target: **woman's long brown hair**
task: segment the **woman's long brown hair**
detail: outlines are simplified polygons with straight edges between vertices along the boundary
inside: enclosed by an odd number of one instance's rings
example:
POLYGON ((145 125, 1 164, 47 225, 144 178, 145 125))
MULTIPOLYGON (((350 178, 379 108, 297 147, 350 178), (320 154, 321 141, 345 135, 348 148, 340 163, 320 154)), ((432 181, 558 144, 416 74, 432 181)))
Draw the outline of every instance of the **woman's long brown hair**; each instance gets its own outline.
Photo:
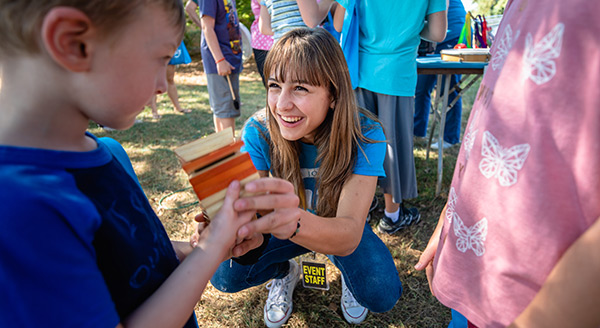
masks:
MULTIPOLYGON (((265 61, 264 74, 284 83, 287 76, 294 81, 304 81, 310 85, 327 87, 335 106, 330 109, 324 121, 315 131, 314 143, 317 148, 317 160, 320 164, 316 180, 318 198, 316 212, 320 216, 335 217, 341 190, 352 174, 360 142, 374 142, 363 136, 361 130, 360 117, 343 52, 337 42, 325 29, 319 28, 313 29, 301 28, 290 31, 274 44, 265 61)), ((278 124, 271 111, 267 108, 267 123, 271 139, 270 148, 273 175, 292 182, 304 208, 307 208, 299 161, 300 141, 288 141, 282 137, 278 124)), ((365 110, 360 110, 367 116, 377 122, 375 117, 365 110)))

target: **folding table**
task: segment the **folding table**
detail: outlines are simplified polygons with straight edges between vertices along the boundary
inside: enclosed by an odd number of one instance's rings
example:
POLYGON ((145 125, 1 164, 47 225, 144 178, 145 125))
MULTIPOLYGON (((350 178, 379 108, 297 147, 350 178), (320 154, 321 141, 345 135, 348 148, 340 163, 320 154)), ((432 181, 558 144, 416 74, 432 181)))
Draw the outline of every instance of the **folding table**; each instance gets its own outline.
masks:
POLYGON ((417 70, 418 74, 427 75, 437 75, 437 82, 435 92, 435 97, 432 103, 432 111, 434 115, 433 123, 427 146, 426 157, 428 160, 433 133, 436 131, 436 124, 439 119, 438 140, 438 166, 437 175, 436 196, 440 194, 443 168, 443 141, 446 113, 475 82, 481 78, 488 63, 486 62, 459 62, 445 61, 441 59, 440 55, 429 55, 417 58, 417 70), (461 74, 463 78, 450 90, 450 76, 454 74, 461 74), (449 92, 457 91, 458 95, 451 104, 448 103, 448 98, 449 92))

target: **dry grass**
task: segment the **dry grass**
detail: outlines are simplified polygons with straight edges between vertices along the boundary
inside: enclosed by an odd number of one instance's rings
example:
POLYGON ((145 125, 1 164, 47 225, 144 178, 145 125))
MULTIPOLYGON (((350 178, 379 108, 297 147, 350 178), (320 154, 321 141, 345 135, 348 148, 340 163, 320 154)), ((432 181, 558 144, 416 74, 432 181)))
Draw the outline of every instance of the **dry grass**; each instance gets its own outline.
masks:
MULTIPOLYGON (((199 212, 195 204, 195 196, 189 191, 186 177, 172 151, 179 145, 213 132, 212 117, 208 104, 205 78, 198 58, 193 58, 195 63, 177 68, 176 78, 182 106, 194 110, 191 114, 175 113, 167 96, 159 96, 159 112, 164 116, 158 121, 153 119, 148 108, 140 116, 144 123, 138 124, 126 131, 106 132, 90 122, 90 131, 99 136, 111 136, 123 144, 131 158, 142 185, 152 205, 172 238, 178 240, 187 240, 194 229, 193 218, 199 212)), ((445 162, 442 196, 435 197, 437 159, 435 153, 429 160, 425 160, 424 140, 415 140, 415 154, 420 195, 408 204, 418 207, 422 214, 421 222, 393 235, 380 234, 381 239, 387 244, 394 258, 403 284, 404 294, 394 309, 386 313, 378 314, 370 313, 362 326, 369 327, 446 327, 450 319, 450 311, 439 303, 430 293, 424 273, 413 269, 434 228, 444 203, 458 148, 454 147, 444 152, 445 162)), ((200 327, 263 327, 263 307, 268 292, 262 285, 234 294, 221 293, 209 285, 196 308, 196 313, 200 327)), ((339 271, 328 261, 329 291, 306 289, 299 285, 294 294, 294 312, 285 327, 348 327, 340 311, 341 286, 339 271)), ((237 122, 238 133, 243 121, 254 112, 264 106, 265 92, 252 61, 241 74, 241 86, 242 116, 237 122)), ((374 228, 383 213, 383 200, 379 192, 380 201, 378 209, 374 212, 371 224, 374 228)), ((463 102, 468 109, 473 101, 471 97, 463 102)), ((323 255, 317 257, 325 259, 323 255)))

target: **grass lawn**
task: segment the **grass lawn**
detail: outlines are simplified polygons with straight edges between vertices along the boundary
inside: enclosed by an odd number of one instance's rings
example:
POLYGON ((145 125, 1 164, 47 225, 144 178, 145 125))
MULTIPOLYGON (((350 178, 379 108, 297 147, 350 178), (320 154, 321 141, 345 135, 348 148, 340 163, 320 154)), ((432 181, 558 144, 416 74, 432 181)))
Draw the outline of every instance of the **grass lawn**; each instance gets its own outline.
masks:
MULTIPOLYGON (((194 63, 178 67, 175 78, 182 107, 192 109, 190 114, 176 113, 166 95, 158 96, 160 120, 153 119, 149 107, 138 117, 144 122, 124 131, 106 131, 91 122, 88 130, 100 137, 109 136, 121 142, 127 151, 144 190, 171 238, 178 240, 188 240, 195 227, 193 217, 199 213, 194 194, 189 188, 189 184, 173 152, 175 147, 213 132, 212 115, 209 108, 205 77, 198 57, 194 59, 194 63)), ((432 152, 429 161, 425 159, 426 141, 415 140, 415 158, 418 177, 419 197, 408 202, 412 206, 418 207, 422 214, 421 222, 393 235, 378 234, 391 250, 403 284, 404 293, 397 305, 390 312, 379 314, 370 313, 362 326, 375 327, 446 327, 450 319, 450 310, 441 305, 430 293, 425 274, 413 268, 426 245, 444 206, 458 151, 458 145, 444 151, 444 171, 442 193, 436 198, 437 153, 432 152)), ((196 313, 200 327, 263 327, 263 307, 268 292, 263 286, 259 286, 234 294, 221 293, 209 285, 196 308, 196 313)), ((294 298, 294 312, 285 327, 348 327, 340 311, 341 284, 339 271, 329 261, 327 266, 330 291, 305 289, 300 285, 296 288, 294 298)), ((245 119, 265 105, 265 90, 251 59, 240 78, 242 116, 236 121, 237 135, 245 119)), ((478 84, 464 98, 463 127, 466 122, 478 84)), ((383 197, 378 191, 379 205, 370 222, 374 229, 383 213, 383 197)), ((322 254, 316 257, 326 259, 322 254)))

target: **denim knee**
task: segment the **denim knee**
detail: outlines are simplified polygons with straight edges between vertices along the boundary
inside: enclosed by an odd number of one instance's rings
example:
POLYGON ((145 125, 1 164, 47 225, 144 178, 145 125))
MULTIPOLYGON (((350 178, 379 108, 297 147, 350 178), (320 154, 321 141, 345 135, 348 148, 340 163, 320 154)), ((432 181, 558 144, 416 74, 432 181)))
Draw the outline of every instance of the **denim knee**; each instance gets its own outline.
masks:
POLYGON ((373 288, 363 292, 361 296, 361 304, 374 313, 381 313, 389 311, 394 307, 400 298, 402 293, 402 285, 400 280, 396 275, 396 279, 389 279, 386 281, 373 282, 368 285, 373 286, 372 283, 378 283, 378 285, 385 286, 385 289, 373 288))
POLYGON ((230 267, 229 260, 220 265, 210 281, 213 286, 218 290, 222 292, 229 293, 234 293, 249 288, 248 284, 246 283, 244 279, 247 275, 240 272, 230 272, 234 269, 230 267))

